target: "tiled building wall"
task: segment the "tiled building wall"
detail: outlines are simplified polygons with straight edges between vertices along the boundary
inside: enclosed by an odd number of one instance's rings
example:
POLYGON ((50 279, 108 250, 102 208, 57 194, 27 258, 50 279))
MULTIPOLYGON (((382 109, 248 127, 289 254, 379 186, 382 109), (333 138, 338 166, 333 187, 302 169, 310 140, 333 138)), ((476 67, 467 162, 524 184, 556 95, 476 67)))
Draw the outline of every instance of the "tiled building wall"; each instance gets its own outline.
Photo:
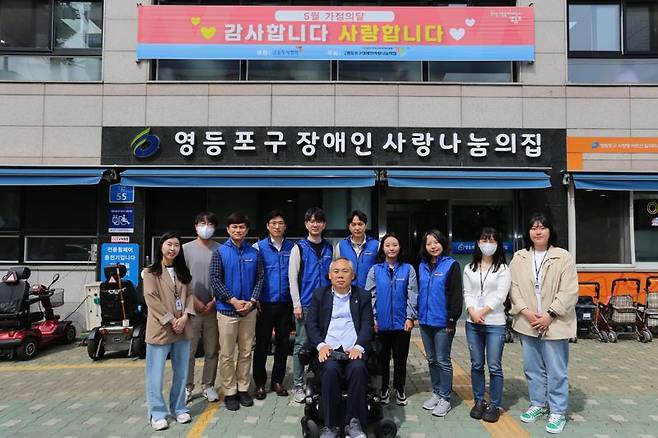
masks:
MULTIPOLYGON (((100 164, 101 126, 220 126, 224 125, 287 126, 401 126, 566 128, 569 136, 658 136, 658 86, 566 86, 566 30, 564 2, 534 2, 536 21, 536 63, 519 65, 519 83, 495 85, 410 84, 258 83, 148 83, 149 62, 136 63, 135 50, 137 24, 135 3, 131 0, 113 0, 105 3, 103 70, 104 82, 91 84, 25 83, 0 83, 0 164, 100 164)), ((631 170, 657 170, 656 162, 636 156, 624 158, 631 170)), ((606 165, 598 162, 591 169, 606 165)), ((591 160, 586 157, 586 169, 591 160)), ((519 5, 530 4, 524 0, 519 5)))

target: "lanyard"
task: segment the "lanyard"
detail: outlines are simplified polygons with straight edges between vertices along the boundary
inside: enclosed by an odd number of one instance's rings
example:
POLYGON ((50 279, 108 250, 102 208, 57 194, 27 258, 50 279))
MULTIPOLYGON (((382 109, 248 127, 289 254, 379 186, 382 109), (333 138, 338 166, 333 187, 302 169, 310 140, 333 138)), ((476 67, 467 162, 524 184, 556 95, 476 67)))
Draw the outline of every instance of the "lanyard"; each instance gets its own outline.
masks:
POLYGON ((535 283, 535 287, 536 289, 539 285, 539 280, 540 274, 548 252, 548 248, 546 251, 538 268, 537 266, 536 259, 535 255, 536 253, 533 246, 533 263, 534 267, 535 283))
POLYGON ((484 293, 484 285, 489 274, 492 268, 492 265, 490 265, 483 279, 482 274, 482 268, 480 263, 479 272, 480 281, 481 291, 480 295, 481 297, 484 293))
POLYGON ((541 287, 539 279, 542 268, 546 258, 548 251, 548 247, 538 268, 537 266, 534 247, 533 248, 533 263, 535 279, 534 290, 536 296, 537 304, 537 312, 542 313, 541 291, 541 287))

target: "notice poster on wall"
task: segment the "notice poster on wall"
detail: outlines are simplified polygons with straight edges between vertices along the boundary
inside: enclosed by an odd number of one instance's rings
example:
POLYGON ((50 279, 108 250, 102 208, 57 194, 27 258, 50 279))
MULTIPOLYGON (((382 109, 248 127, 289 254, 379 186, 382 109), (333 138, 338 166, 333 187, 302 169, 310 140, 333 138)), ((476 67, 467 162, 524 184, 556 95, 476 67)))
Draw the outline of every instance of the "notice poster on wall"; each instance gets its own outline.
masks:
POLYGON ((534 13, 532 7, 455 7, 317 6, 189 6, 156 5, 152 6, 138 6, 138 34, 137 59, 237 59, 260 60, 339 60, 448 61, 534 61, 534 13))

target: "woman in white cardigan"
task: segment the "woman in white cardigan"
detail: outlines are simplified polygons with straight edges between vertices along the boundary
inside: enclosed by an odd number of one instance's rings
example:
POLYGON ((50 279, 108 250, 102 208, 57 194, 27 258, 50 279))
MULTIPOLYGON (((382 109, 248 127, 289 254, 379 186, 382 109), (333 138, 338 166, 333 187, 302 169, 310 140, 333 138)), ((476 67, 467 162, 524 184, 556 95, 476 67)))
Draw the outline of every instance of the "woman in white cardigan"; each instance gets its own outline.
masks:
POLYGON ((465 267, 463 277, 464 301, 469 317, 466 323, 466 332, 471 358, 471 375, 472 387, 475 404, 470 413, 472 418, 489 422, 498 422, 503 388, 503 373, 501 361, 505 338, 505 324, 504 303, 510 290, 511 280, 510 271, 506 263, 503 245, 499 234, 493 227, 486 227, 481 230, 474 252, 472 263, 465 267), (490 400, 488 404, 484 398, 485 392, 485 355, 489 371, 490 385, 490 400))

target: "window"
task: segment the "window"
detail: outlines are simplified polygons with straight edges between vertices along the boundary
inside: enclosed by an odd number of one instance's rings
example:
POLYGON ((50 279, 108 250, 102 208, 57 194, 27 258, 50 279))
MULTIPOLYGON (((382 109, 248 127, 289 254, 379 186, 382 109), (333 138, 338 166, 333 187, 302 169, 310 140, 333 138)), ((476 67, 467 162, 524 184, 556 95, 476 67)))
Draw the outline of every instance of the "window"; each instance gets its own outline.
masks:
POLYGON ((593 263, 608 264, 631 264, 629 221, 629 192, 576 190, 575 194, 576 216, 576 262, 583 264, 593 263))
POLYGON ((78 263, 82 262, 95 263, 93 259, 93 253, 95 252, 96 236, 38 236, 26 236, 25 241, 25 253, 24 258, 25 262, 56 263, 78 263))
POLYGON ((658 3, 641 0, 619 0, 613 1, 601 0, 595 1, 575 0, 568 3, 568 19, 569 81, 573 83, 658 83, 658 17, 658 3))
POLYGON ((621 46, 620 33, 620 5, 608 4, 593 5, 581 4, 569 5, 569 52, 618 52, 621 46))
POLYGON ((636 193, 634 197, 633 209, 634 213, 634 229, 635 251, 635 258, 636 262, 658 262, 658 194, 654 193, 653 194, 647 193, 646 194, 636 193))
POLYGON ((25 216, 22 229, 29 234, 66 235, 96 235, 98 189, 96 186, 88 187, 76 186, 72 187, 60 186, 52 187, 26 187, 24 200, 25 208, 25 216))
POLYGON ((20 218, 20 189, 17 187, 3 187, 0 191, 0 231, 16 230, 19 228, 20 218))
POLYGON ((34 0, 0 0, 0 80, 41 81, 97 81, 101 79, 102 19, 103 4, 101 0, 81 1, 34 0))
POLYGON ((3 187, 0 193, 0 262, 16 263, 94 263, 97 226, 97 211, 98 187, 54 186, 52 187, 3 187))
MULTIPOLYGON (((370 61, 332 61, 326 60, 310 61, 280 60, 159 60, 154 62, 154 79, 164 81, 335 81, 405 82, 514 82, 513 72, 514 62, 486 62, 370 61)), ((472 6, 516 6, 516 0, 456 0, 447 2, 432 0, 365 0, 361 1, 335 0, 159 0, 156 4, 165 5, 255 5, 362 6, 389 6, 393 7, 416 6, 453 6, 457 7, 472 6)))
POLYGON ((0 262, 4 263, 5 262, 19 262, 20 256, 20 240, 19 236, 13 235, 2 235, 0 238, 0 262))

